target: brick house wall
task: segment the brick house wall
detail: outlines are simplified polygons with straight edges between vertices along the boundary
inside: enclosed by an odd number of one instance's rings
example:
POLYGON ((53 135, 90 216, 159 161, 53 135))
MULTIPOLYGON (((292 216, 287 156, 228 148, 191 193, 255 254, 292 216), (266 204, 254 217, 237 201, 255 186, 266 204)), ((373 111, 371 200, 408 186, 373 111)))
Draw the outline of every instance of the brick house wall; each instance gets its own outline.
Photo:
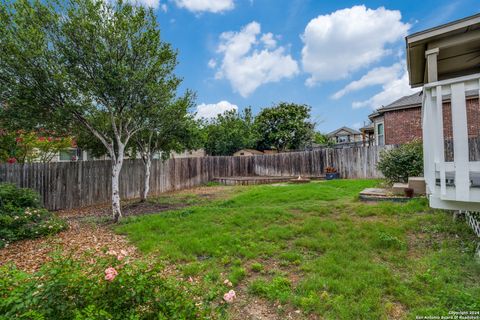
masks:
POLYGON ((407 109, 396 110, 385 112, 384 117, 385 144, 389 145, 392 144, 403 144, 411 141, 416 138, 422 139, 422 123, 421 106, 407 109))
MULTIPOLYGON (((407 143, 415 139, 422 139, 422 122, 421 107, 414 107, 406 109, 386 111, 384 115, 385 144, 402 144, 407 143)), ((466 106, 467 108, 467 118, 468 134, 469 138, 480 137, 480 106, 478 98, 472 98, 467 100, 466 106)), ((445 139, 451 139, 453 135, 451 116, 451 106, 450 102, 445 102, 443 105, 444 131, 444 135, 445 139)))

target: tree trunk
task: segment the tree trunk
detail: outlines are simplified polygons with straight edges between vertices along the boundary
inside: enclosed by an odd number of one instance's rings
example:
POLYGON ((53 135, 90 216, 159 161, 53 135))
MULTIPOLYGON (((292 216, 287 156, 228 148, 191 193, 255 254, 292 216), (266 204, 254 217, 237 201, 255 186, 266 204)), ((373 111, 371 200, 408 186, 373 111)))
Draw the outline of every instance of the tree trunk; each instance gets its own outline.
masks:
POLYGON ((83 125, 91 131, 93 135, 99 139, 109 152, 112 162, 112 178, 111 182, 112 212, 114 222, 118 222, 122 218, 119 179, 122 167, 125 153, 125 145, 127 145, 131 136, 130 132, 125 140, 121 142, 121 135, 116 125, 112 113, 112 125, 118 150, 116 155, 113 140, 110 140, 103 134, 88 122, 83 115, 75 111, 74 110, 73 116, 83 125))
POLYGON ((121 169, 123 162, 124 161, 115 161, 112 165, 112 210, 113 218, 114 222, 118 222, 121 217, 122 217, 121 208, 120 194, 119 185, 119 178, 121 169))
POLYGON ((112 210, 113 218, 114 222, 118 222, 122 217, 121 208, 120 189, 119 180, 124 158, 124 145, 118 140, 118 152, 117 156, 112 156, 112 210))
POLYGON ((151 157, 148 153, 148 155, 146 155, 143 162, 144 164, 144 185, 141 196, 141 202, 146 202, 149 191, 149 186, 151 170, 151 157))

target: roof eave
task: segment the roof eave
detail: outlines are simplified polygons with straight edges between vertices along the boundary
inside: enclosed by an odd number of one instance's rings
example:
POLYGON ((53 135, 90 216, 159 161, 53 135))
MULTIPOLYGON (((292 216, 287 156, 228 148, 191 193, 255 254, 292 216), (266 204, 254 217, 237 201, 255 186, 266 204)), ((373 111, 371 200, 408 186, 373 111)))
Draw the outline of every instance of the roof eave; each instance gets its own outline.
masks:
POLYGON ((460 29, 476 24, 480 23, 480 13, 473 15, 438 26, 421 31, 411 34, 406 37, 407 46, 412 43, 423 41, 427 39, 460 29))
POLYGON ((408 35, 405 39, 406 43, 406 51, 407 65, 409 77, 409 85, 413 88, 422 87, 425 82, 425 52, 427 49, 427 43, 436 39, 440 39, 442 38, 460 31, 465 28, 480 24, 480 13, 470 16, 428 29, 408 35))

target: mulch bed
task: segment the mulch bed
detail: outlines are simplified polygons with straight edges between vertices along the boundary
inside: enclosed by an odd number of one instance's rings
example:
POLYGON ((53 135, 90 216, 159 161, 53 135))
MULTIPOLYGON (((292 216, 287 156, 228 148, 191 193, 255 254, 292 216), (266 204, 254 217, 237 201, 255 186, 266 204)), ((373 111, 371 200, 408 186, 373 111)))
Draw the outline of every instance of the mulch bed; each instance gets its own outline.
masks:
MULTIPOLYGON (((58 211, 58 215, 67 220, 69 228, 53 236, 36 239, 30 239, 15 242, 0 250, 0 265, 13 263, 20 269, 29 272, 35 272, 46 262, 52 259, 50 255, 57 250, 61 250, 63 254, 78 258, 88 252, 97 255, 103 255, 110 250, 118 251, 123 250, 128 252, 129 256, 139 256, 136 248, 123 236, 115 234, 107 225, 110 225, 111 209, 110 205, 107 204, 76 209, 58 211), (95 219, 103 217, 107 218, 105 220, 95 219)), ((151 202, 137 202, 126 202, 122 207, 122 212, 124 216, 140 215, 160 212, 184 206, 183 204, 175 205, 168 205, 151 202)))
MULTIPOLYGON (((69 228, 57 234, 47 237, 17 241, 0 250, 0 266, 9 263, 14 263, 19 269, 29 272, 37 271, 45 262, 51 260, 50 255, 56 250, 61 250, 63 254, 80 257, 87 252, 103 255, 109 250, 119 251, 124 250, 128 252, 130 256, 140 256, 134 245, 133 247, 124 236, 116 234, 110 229, 111 221, 111 208, 110 204, 104 204, 76 209, 62 210, 56 213, 68 222, 69 228)), ((143 202, 133 200, 122 203, 122 213, 124 217, 138 215, 150 214, 188 206, 182 203, 169 204, 157 203, 153 201, 143 202)), ((186 193, 190 194, 194 193, 202 197, 212 199, 223 196, 228 187, 202 187, 193 189, 175 192, 177 194, 186 193)))
MULTIPOLYGON (((115 234, 108 226, 112 223, 108 219, 103 222, 96 220, 85 221, 86 218, 96 218, 105 217, 107 218, 111 216, 111 209, 110 205, 100 205, 76 209, 59 211, 57 214, 67 220, 69 228, 53 236, 36 239, 30 239, 15 242, 0 250, 0 266, 9 263, 13 263, 20 269, 29 272, 35 272, 46 262, 51 260, 50 255, 56 250, 61 250, 63 254, 70 255, 75 258, 79 258, 87 252, 95 254, 104 255, 106 251, 113 250, 118 252, 123 249, 128 252, 130 256, 139 256, 136 248, 123 236, 115 234)), ((130 202, 122 206, 122 212, 124 216, 140 215, 156 213, 184 206, 181 204, 175 206, 148 202, 130 202)))
POLYGON ((9 263, 13 263, 20 269, 24 271, 31 272, 37 271, 45 262, 51 260, 50 254, 56 250, 61 249, 64 255, 70 255, 74 258, 79 258, 87 252, 95 254, 104 255, 106 251, 111 250, 119 251, 123 250, 127 251, 129 256, 138 256, 136 248, 128 243, 125 237, 116 234, 106 227, 92 224, 87 224, 74 221, 68 221, 69 228, 53 236, 36 239, 31 239, 15 242, 0 250, 0 265, 9 263))

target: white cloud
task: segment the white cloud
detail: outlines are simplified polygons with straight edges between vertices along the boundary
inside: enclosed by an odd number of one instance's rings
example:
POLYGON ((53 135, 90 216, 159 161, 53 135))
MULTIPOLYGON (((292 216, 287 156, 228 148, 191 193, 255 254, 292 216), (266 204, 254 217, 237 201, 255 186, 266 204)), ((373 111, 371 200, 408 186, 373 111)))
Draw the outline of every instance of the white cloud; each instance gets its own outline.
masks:
POLYGON ((177 6, 181 8, 184 8, 190 11, 197 13, 206 12, 219 13, 225 11, 231 10, 235 7, 234 0, 174 0, 177 6))
POLYGON ((321 81, 342 79, 348 76, 353 72, 369 65, 387 55, 392 51, 386 46, 397 41, 407 34, 410 24, 401 22, 401 12, 394 10, 389 10, 382 7, 375 9, 369 9, 362 5, 340 10, 327 15, 321 15, 309 22, 302 36, 304 44, 302 51, 302 62, 304 71, 310 74, 305 84, 312 86, 321 81))
POLYGON ((404 68, 401 63, 397 63, 393 65, 388 67, 378 67, 371 70, 366 74, 359 79, 351 82, 342 89, 335 93, 332 97, 334 99, 339 99, 345 95, 351 92, 363 89, 364 88, 375 85, 383 85, 390 82, 394 81, 399 78, 404 70, 404 68))
POLYGON ((260 86, 267 83, 277 82, 284 78, 289 78, 299 73, 298 64, 286 51, 284 47, 278 47, 272 33, 261 34, 261 27, 259 23, 255 22, 251 22, 238 32, 225 32, 220 35, 220 43, 217 52, 223 55, 221 65, 217 71, 216 76, 217 79, 225 78, 230 82, 234 90, 244 97, 248 96, 260 86))
POLYGON ((208 63, 208 67, 213 69, 214 68, 216 67, 217 63, 215 59, 210 59, 208 63))
POLYGON ((269 32, 270 33, 263 34, 261 38, 261 41, 264 43, 265 47, 271 49, 276 47, 277 43, 275 39, 274 38, 273 34, 269 32))
POLYGON ((137 5, 154 8, 155 9, 159 7, 160 3, 160 1, 158 0, 127 0, 127 2, 137 5))
POLYGON ((220 114, 222 114, 226 111, 233 110, 238 110, 238 106, 230 103, 230 102, 224 100, 214 104, 207 104, 203 103, 197 106, 196 115, 195 117, 198 119, 203 118, 213 118, 220 114))
POLYGON ((404 68, 400 76, 394 80, 385 82, 382 87, 383 90, 370 98, 366 100, 353 102, 352 107, 355 109, 365 107, 370 107, 373 109, 377 109, 381 107, 391 103, 396 100, 404 96, 412 94, 419 91, 421 89, 412 89, 409 84, 408 77, 408 71, 404 68))
POLYGON ((167 5, 163 3, 163 4, 160 5, 161 10, 165 13, 168 11, 168 7, 167 5))

